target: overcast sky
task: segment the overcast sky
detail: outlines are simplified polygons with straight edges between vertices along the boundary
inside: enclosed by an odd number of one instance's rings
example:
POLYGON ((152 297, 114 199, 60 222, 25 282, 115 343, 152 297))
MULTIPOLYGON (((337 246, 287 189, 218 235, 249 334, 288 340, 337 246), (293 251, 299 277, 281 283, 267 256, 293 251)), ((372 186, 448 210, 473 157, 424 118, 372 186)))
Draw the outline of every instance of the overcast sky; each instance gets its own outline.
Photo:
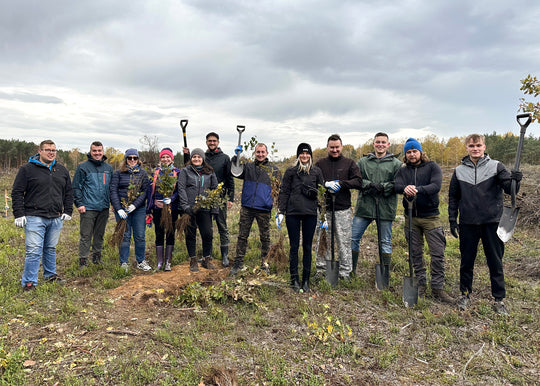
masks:
MULTIPOLYGON (((160 146, 171 146, 177 152, 181 146, 180 118, 188 118, 188 147, 204 147, 204 135, 211 130, 220 133, 222 150, 231 155, 237 141, 236 124, 246 125, 245 139, 255 135, 260 142, 275 143, 281 157, 293 154, 298 143, 306 140, 315 148, 325 146, 328 135, 339 132, 344 142, 358 146, 380 131, 389 132, 391 141, 434 134, 444 138, 476 132, 520 132, 515 119, 521 94, 519 80, 530 74, 540 76, 540 2, 531 0, 376 1, 372 0, 269 1, 183 0, 121 1, 101 0, 1 0, 0 11, 0 138, 39 142, 51 137, 61 149, 79 148, 86 151, 93 139, 122 150, 141 146, 139 139, 145 135, 158 136, 160 146)), ((538 137, 540 127, 537 123, 528 131, 538 137)))

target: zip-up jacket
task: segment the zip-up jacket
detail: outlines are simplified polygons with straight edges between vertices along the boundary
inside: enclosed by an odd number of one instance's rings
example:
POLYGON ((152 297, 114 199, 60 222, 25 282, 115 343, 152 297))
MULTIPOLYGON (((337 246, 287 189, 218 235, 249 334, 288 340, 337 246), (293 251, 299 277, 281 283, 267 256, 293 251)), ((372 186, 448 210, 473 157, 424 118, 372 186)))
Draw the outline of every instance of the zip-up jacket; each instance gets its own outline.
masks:
POLYGON ((54 160, 50 166, 48 166, 39 161, 39 153, 30 158, 28 163, 22 166, 17 173, 12 190, 12 204, 14 217, 17 218, 24 216, 37 216, 47 218, 56 218, 65 213, 71 216, 73 211, 73 191, 70 176, 68 171, 65 167, 54 160))
MULTIPOLYGON (((269 163, 267 158, 261 162, 257 161, 251 162, 244 165, 242 173, 237 178, 244 180, 242 189, 241 204, 244 207, 267 211, 271 211, 273 204, 271 183, 271 179, 269 173, 275 178, 280 178, 279 171, 277 167, 269 163)), ((236 159, 234 155, 232 162, 236 159)))
MULTIPOLYGON (((193 208, 197 195, 206 196, 205 190, 212 190, 217 188, 218 183, 215 173, 205 168, 204 167, 200 174, 191 164, 180 170, 177 184, 177 188, 179 199, 179 207, 183 212, 189 208, 193 208)), ((216 209, 211 211, 215 213, 216 209)))
MULTIPOLYGON (((396 193, 403 194, 406 186, 410 185, 414 185, 417 190, 416 199, 413 205, 413 217, 424 217, 437 216, 440 214, 439 209, 439 194, 442 183, 442 172, 440 167, 434 161, 422 162, 417 165, 407 164, 400 168, 397 173, 395 179, 395 184, 394 188, 396 193)), ((403 196, 403 205, 405 209, 405 213, 407 213, 408 207, 405 195, 403 196)))
POLYGON ((101 211, 110 207, 110 197, 109 188, 113 172, 112 166, 105 162, 107 158, 105 155, 100 161, 94 160, 88 152, 87 156, 88 160, 78 165, 72 182, 75 207, 85 206, 86 210, 90 210, 101 211))
POLYGON ((375 219, 376 217, 376 198, 368 192, 370 183, 381 184, 384 189, 382 195, 377 197, 379 204, 379 215, 381 220, 389 221, 393 221, 396 215, 397 203, 397 196, 394 190, 395 175, 400 168, 402 163, 397 159, 397 155, 389 153, 378 159, 374 152, 364 156, 359 160, 358 165, 363 178, 362 183, 362 189, 359 193, 354 216, 375 219))
POLYGON ((128 189, 131 182, 138 185, 140 182, 139 194, 132 203, 137 209, 145 205, 147 187, 149 182, 149 179, 146 171, 139 166, 135 166, 137 167, 123 171, 118 170, 114 172, 110 186, 110 196, 111 202, 115 211, 122 209, 127 209, 122 204, 121 199, 126 198, 127 200, 128 189))
MULTIPOLYGON (((449 205, 448 210, 450 222, 457 221, 459 211, 459 223, 475 225, 499 222, 503 209, 503 191, 509 195, 511 191, 511 181, 510 174, 502 163, 492 159, 486 154, 483 158, 479 159, 476 165, 471 161, 469 155, 463 158, 460 165, 455 168, 449 187, 449 205)), ((519 189, 519 184, 516 185, 516 194, 519 189)))
POLYGON ((298 171, 298 166, 289 167, 286 171, 283 178, 278 199, 279 207, 279 212, 289 215, 317 215, 318 203, 317 196, 319 184, 324 184, 324 181, 321 170, 317 166, 313 165, 309 173, 301 172, 298 171), (308 197, 302 192, 310 191, 312 198, 308 197))
MULTIPOLYGON (((319 160, 315 165, 321 169, 324 181, 331 181, 338 180, 341 187, 339 191, 335 193, 335 210, 338 211, 348 209, 351 207, 351 194, 350 189, 360 189, 362 185, 362 174, 356 163, 351 159, 341 155, 337 157, 328 156, 319 160)), ((332 200, 329 192, 327 195, 326 205, 328 210, 332 210, 332 200)))
POLYGON ((229 156, 222 152, 221 148, 216 148, 216 151, 210 151, 208 148, 205 153, 205 162, 209 164, 213 168, 217 178, 218 183, 223 182, 224 194, 228 197, 228 201, 233 202, 234 200, 234 193, 235 189, 233 176, 231 173, 231 161, 229 156))
MULTIPOLYGON (((158 208, 156 205, 156 201, 163 200, 164 196, 159 192, 159 183, 160 177, 164 175, 164 171, 161 167, 157 167, 154 171, 151 182, 149 180, 148 187, 146 193, 147 198, 146 213, 149 214, 151 213, 153 209, 158 208)), ((173 192, 170 198, 171 200, 170 209, 174 211, 178 209, 178 186, 177 181, 180 171, 181 170, 177 168, 173 167, 169 170, 169 176, 172 176, 176 178, 175 187, 173 192)))

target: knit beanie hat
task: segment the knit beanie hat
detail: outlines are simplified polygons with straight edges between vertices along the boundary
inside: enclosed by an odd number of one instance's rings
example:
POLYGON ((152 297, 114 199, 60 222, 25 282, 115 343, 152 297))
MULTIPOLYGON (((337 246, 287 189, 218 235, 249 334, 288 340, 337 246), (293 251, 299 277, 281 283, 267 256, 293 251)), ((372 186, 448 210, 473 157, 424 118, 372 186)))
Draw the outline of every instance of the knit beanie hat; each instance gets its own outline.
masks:
POLYGON ((409 150, 414 149, 419 150, 421 153, 422 151, 422 147, 420 143, 415 139, 413 138, 409 138, 406 142, 404 146, 404 153, 405 153, 409 150))
POLYGON ((302 153, 305 152, 308 152, 311 157, 312 155, 312 150, 310 145, 306 143, 300 143, 297 148, 297 153, 296 151, 297 157, 302 153))
POLYGON ((174 157, 171 149, 167 147, 165 148, 163 148, 159 154, 160 159, 163 155, 169 155, 174 161, 174 157))
POLYGON ((205 153, 202 149, 198 148, 196 148, 191 151, 191 158, 195 155, 199 155, 203 160, 204 162, 205 160, 205 153))
POLYGON ((127 149, 125 153, 125 157, 123 158, 127 158, 129 156, 134 156, 139 157, 139 155, 137 149, 133 148, 129 148, 131 149, 127 149))

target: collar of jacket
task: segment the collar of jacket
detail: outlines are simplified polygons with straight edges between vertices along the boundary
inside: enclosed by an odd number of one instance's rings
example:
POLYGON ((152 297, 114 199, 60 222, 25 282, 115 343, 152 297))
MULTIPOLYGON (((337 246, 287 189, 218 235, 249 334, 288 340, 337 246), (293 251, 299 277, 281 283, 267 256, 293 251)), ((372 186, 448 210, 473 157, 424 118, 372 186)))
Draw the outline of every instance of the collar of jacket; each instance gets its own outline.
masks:
POLYGON ((328 159, 332 162, 336 162, 342 159, 343 157, 343 155, 341 154, 337 157, 333 157, 329 155, 328 154, 328 159))
POLYGON ((209 149, 206 150, 205 155, 210 156, 216 155, 223 152, 222 151, 218 146, 214 151, 213 151, 209 149))
POLYGON ((265 165, 269 162, 268 159, 269 158, 266 158, 262 161, 255 160, 254 162, 256 166, 265 165))
POLYGON ((39 165, 47 168, 51 170, 52 170, 52 167, 56 164, 56 160, 53 160, 51 164, 49 165, 47 165, 41 162, 39 159, 40 158, 39 153, 34 154, 36 155, 30 157, 28 162, 31 163, 39 165))
POLYGON ((476 165, 472 162, 469 155, 463 157, 461 163, 464 165, 471 167, 477 167, 482 165, 489 161, 491 159, 487 153, 485 153, 484 157, 480 158, 477 163, 476 165))
POLYGON ((107 158, 104 154, 102 157, 99 161, 92 158, 90 153, 87 153, 87 157, 88 161, 89 161, 99 166, 107 160, 107 158))
MULTIPOLYGON (((388 153, 388 152, 382 157, 377 159, 384 160, 394 158, 396 158, 400 155, 398 154, 388 153)), ((371 159, 377 158, 374 152, 370 152, 372 153, 368 153, 367 156, 370 160, 371 159)))

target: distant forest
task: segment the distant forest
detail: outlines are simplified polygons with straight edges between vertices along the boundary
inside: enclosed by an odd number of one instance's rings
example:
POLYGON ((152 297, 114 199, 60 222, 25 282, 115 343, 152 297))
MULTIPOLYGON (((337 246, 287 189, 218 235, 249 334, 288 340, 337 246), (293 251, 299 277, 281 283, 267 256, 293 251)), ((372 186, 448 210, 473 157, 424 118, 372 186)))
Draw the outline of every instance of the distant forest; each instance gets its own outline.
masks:
MULTIPOLYGON (((464 137, 452 137, 447 140, 441 139, 434 135, 430 135, 419 139, 425 152, 429 158, 442 166, 452 167, 457 165, 465 154, 464 137)), ((29 157, 37 153, 38 145, 34 143, 13 139, 0 139, 0 166, 3 170, 7 169, 18 168, 28 161, 29 157)), ((514 165, 519 136, 512 133, 500 134, 494 132, 490 134, 485 134, 486 140, 487 153, 493 158, 503 162, 510 170, 514 165)), ((139 152, 146 167, 150 169, 156 166, 159 161, 159 147, 157 138, 152 138, 146 136, 140 139, 142 145, 139 152)), ((533 165, 540 164, 540 139, 530 135, 524 141, 521 163, 533 165)), ((58 150, 57 159, 70 170, 74 171, 78 164, 86 160, 87 149, 83 150, 76 148, 69 150, 58 150)), ((358 147, 345 143, 343 150, 343 155, 357 160, 363 155, 373 151, 370 140, 358 147)), ((123 152, 114 148, 108 147, 104 150, 110 164, 117 168, 123 160, 123 152)), ((404 141, 397 143, 392 143, 390 150, 393 154, 402 153, 404 141)), ((326 156, 326 148, 318 148, 313 151, 313 156, 315 160, 326 156)), ((183 167, 183 156, 178 152, 175 157, 175 164, 183 167)), ((296 157, 292 156, 288 158, 274 161, 288 165, 296 157)))

